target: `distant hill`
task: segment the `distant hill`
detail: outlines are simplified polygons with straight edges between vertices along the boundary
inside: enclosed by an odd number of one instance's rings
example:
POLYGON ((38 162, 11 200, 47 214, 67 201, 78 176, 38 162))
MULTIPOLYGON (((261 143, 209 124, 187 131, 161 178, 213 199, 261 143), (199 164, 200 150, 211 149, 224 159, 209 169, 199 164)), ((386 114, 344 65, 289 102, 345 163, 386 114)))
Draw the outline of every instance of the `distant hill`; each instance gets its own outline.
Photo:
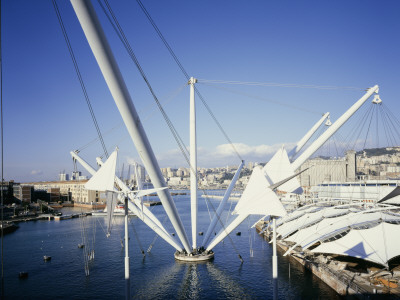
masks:
POLYGON ((365 149, 357 152, 357 155, 362 155, 365 151, 365 153, 367 157, 384 155, 389 154, 394 154, 400 152, 400 147, 387 147, 383 148, 379 148, 365 149))

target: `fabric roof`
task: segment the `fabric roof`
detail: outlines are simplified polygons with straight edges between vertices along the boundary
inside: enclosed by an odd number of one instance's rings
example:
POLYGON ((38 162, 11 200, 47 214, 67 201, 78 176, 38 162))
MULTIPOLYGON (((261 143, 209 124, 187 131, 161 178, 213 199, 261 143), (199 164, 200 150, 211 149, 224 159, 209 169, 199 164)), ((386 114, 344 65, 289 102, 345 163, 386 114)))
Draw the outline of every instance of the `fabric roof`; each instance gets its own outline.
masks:
POLYGON ((326 253, 350 256, 359 258, 374 262, 379 264, 386 265, 389 260, 394 257, 400 255, 400 239, 398 238, 400 235, 400 225, 383 222, 378 225, 368 229, 358 230, 353 229, 343 237, 334 241, 323 243, 311 251, 315 253, 326 253))
POLYGON ((341 219, 346 218, 347 218, 350 211, 349 209, 345 209, 341 211, 342 214, 330 215, 333 217, 326 217, 316 224, 302 229, 290 236, 285 239, 287 241, 295 242, 296 243, 300 243, 308 237, 319 232, 321 228, 322 229, 326 227, 331 225, 341 219))
POLYGON ((275 193, 269 187, 269 183, 267 179, 264 175, 261 167, 258 166, 253 169, 253 172, 245 189, 243 193, 234 210, 233 214, 244 214, 251 215, 249 214, 266 215, 283 216, 287 214, 286 210, 275 193))
POLYGON ((116 149, 109 157, 107 160, 85 185, 85 188, 89 190, 106 191, 113 191, 114 189, 115 172, 116 166, 118 149, 116 149))
MULTIPOLYGON (((264 166, 263 170, 264 172, 270 180, 272 184, 276 183, 290 177, 291 176, 295 175, 294 171, 289 159, 286 151, 283 146, 282 146, 265 166, 264 166)), ((288 192, 292 192, 300 188, 300 184, 297 178, 295 176, 294 178, 285 183, 278 188, 279 190, 288 192)))
POLYGON ((286 223, 279 227, 277 230, 278 235, 285 238, 296 231, 313 225, 314 224, 319 222, 325 218, 330 218, 342 215, 350 211, 347 209, 341 209, 338 205, 333 207, 316 207, 307 209, 305 214, 299 218, 298 218, 292 222, 286 223))
POLYGON ((312 228, 308 230, 311 234, 307 236, 299 233, 299 237, 295 237, 297 243, 289 249, 285 254, 286 255, 297 245, 301 246, 303 250, 307 249, 316 243, 336 236, 338 239, 342 233, 351 229, 364 227, 368 227, 372 223, 378 223, 382 221, 389 222, 400 222, 400 215, 389 211, 397 208, 381 208, 368 210, 356 213, 350 213, 347 215, 336 217, 338 218, 326 219, 333 221, 321 223, 317 230, 313 232, 312 228))

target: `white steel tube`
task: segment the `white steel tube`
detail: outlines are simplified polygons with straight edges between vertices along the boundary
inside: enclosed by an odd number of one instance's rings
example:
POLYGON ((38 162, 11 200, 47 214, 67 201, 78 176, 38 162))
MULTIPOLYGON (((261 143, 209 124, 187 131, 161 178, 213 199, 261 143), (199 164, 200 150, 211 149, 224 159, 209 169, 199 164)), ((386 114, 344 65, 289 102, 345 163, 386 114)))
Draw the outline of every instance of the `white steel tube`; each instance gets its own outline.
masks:
POLYGON ((273 272, 273 300, 278 299, 278 269, 277 265, 278 263, 277 259, 276 236, 276 219, 277 218, 273 217, 273 254, 272 258, 273 272))
MULTIPOLYGON (((123 78, 101 26, 90 0, 70 0, 83 30, 103 75, 133 142, 139 154, 153 184, 157 188, 166 187, 165 181, 158 164, 139 117, 137 113, 123 78)), ((158 191, 158 195, 169 218, 178 236, 187 252, 191 253, 191 248, 183 225, 168 189, 158 191)))
POLYGON ((273 221, 273 254, 272 258, 273 266, 273 279, 277 279, 278 275, 277 262, 277 256, 276 233, 276 219, 274 216, 273 221))
POLYGON ((233 189, 244 165, 244 161, 242 161, 235 174, 228 188, 225 193, 223 198, 219 205, 211 222, 204 237, 203 241, 203 245, 206 245, 221 215, 233 189))
POLYGON ((192 248, 197 250, 197 212, 198 208, 197 193, 197 149, 196 126, 196 113, 195 96, 194 85, 197 80, 191 77, 189 82, 190 86, 190 178, 191 200, 191 214, 192 236, 192 248))
POLYGON ((247 214, 239 214, 225 229, 221 230, 217 236, 212 240, 208 246, 207 245, 206 251, 210 251, 228 235, 238 226, 250 215, 247 214))
POLYGON ((129 261, 130 263, 129 254, 129 242, 128 223, 128 199, 129 198, 125 197, 125 281, 126 285, 125 296, 126 299, 130 299, 130 270, 129 261))
POLYGON ((295 156, 303 147, 308 141, 316 131, 321 125, 327 117, 329 117, 330 112, 326 112, 322 117, 307 133, 297 144, 288 154, 289 158, 291 158, 295 156))
MULTIPOLYGON (((142 221, 154 231, 162 238, 173 247, 178 251, 182 251, 182 248, 176 240, 168 234, 164 228, 158 220, 150 211, 144 210, 144 215, 142 221), (154 218, 160 223, 161 227, 156 224, 153 219, 154 218), (148 214, 153 217, 151 218, 147 215, 148 214)), ((86 162, 74 152, 70 151, 71 155, 92 175, 97 172, 86 162)), ((138 216, 142 213, 140 209, 136 206, 132 199, 133 197, 129 194, 129 198, 128 207, 133 213, 138 216)), ((128 188, 123 184, 120 185, 119 181, 117 179, 117 183, 120 187, 122 189, 128 188)))
POLYGON ((368 89, 367 93, 362 97, 352 106, 335 122, 310 146, 292 163, 293 170, 297 169, 318 150, 337 130, 357 111, 368 99, 373 93, 377 93, 379 88, 377 84, 373 87, 368 89))

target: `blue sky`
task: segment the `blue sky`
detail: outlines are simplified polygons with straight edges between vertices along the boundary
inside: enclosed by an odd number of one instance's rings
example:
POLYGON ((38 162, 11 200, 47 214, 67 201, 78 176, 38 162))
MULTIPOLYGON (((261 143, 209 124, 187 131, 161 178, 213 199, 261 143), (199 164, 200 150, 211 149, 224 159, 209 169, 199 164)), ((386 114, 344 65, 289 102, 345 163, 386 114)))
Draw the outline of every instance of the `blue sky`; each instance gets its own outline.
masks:
MULTIPOLYGON (((381 98, 394 114, 399 113, 398 86, 400 79, 399 1, 151 1, 141 0, 190 75, 200 79, 251 82, 268 82, 323 86, 356 87, 360 90, 329 90, 296 88, 214 85, 198 84, 198 88, 228 135, 246 161, 266 161, 280 145, 285 144, 288 148, 300 139, 325 111, 329 111, 334 121, 364 93, 362 89, 379 84, 381 98)), ((71 172, 74 168, 68 151, 80 148, 97 137, 96 132, 69 56, 51 1, 14 0, 2 2, 2 35, 4 130, 4 161, 5 179, 18 181, 55 180, 60 171, 71 172)), ((135 1, 121 0, 110 3, 157 95, 186 144, 189 144, 188 134, 189 90, 181 73, 135 1)), ((101 129, 104 133, 116 128, 104 137, 108 149, 120 148, 120 165, 138 157, 83 34, 69 1, 57 1, 95 113, 101 129)), ((175 142, 142 79, 109 25, 96 0, 94 5, 103 25, 154 150, 162 167, 186 166, 175 142)), ((231 153, 231 148, 200 102, 198 108, 198 128, 199 166, 209 167, 239 164, 239 158, 231 153)), ((98 141, 80 152, 90 164, 95 165, 95 158, 103 153, 98 141)))

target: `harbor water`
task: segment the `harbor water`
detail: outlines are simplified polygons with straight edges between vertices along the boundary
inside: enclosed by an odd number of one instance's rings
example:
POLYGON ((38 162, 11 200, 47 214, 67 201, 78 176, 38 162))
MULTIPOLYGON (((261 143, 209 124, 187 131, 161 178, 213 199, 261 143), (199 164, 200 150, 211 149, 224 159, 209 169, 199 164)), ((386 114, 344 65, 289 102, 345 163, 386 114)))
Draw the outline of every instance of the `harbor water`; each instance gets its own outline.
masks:
MULTIPOLYGON (((19 223, 20 228, 13 233, 4 236, 4 294, 6 299, 124 299, 125 284, 124 277, 123 218, 115 217, 110 238, 105 236, 106 222, 105 217, 88 216, 83 219, 78 218, 58 221, 39 221, 19 223), (83 255, 84 249, 78 248, 83 236, 94 245, 95 257, 90 264, 90 276, 85 275, 83 255), (21 271, 28 272, 28 278, 20 279, 18 275, 21 271), (43 261, 44 254, 53 258, 49 261, 43 261)), ((215 259, 211 262, 195 264, 176 262, 173 255, 175 250, 140 221, 140 217, 132 217, 130 221, 130 255, 131 295, 133 299, 273 299, 271 254, 272 246, 250 228, 258 218, 251 218, 242 223, 233 233, 214 249, 215 259), (238 253, 243 258, 244 262, 239 261, 238 253), (148 254, 147 251, 150 245, 154 245, 148 254), (146 251, 146 257, 142 255, 141 250, 146 251), (235 235, 240 231, 241 235, 235 235)), ((310 272, 294 261, 280 255, 279 260, 278 299, 341 299, 336 293, 310 272)), ((199 231, 206 232, 213 211, 217 206, 220 200, 214 200, 210 203, 203 198, 199 198, 199 231)), ((186 229, 187 234, 191 234, 190 221, 190 204, 189 195, 180 195, 173 197, 186 229)), ((166 218, 162 206, 155 206, 150 208, 162 221, 166 218)), ((80 212, 80 208, 64 208, 63 213, 80 212)), ((166 227, 173 234, 173 228, 165 222, 166 227)), ((198 242, 201 243, 203 236, 198 236, 198 242)))

